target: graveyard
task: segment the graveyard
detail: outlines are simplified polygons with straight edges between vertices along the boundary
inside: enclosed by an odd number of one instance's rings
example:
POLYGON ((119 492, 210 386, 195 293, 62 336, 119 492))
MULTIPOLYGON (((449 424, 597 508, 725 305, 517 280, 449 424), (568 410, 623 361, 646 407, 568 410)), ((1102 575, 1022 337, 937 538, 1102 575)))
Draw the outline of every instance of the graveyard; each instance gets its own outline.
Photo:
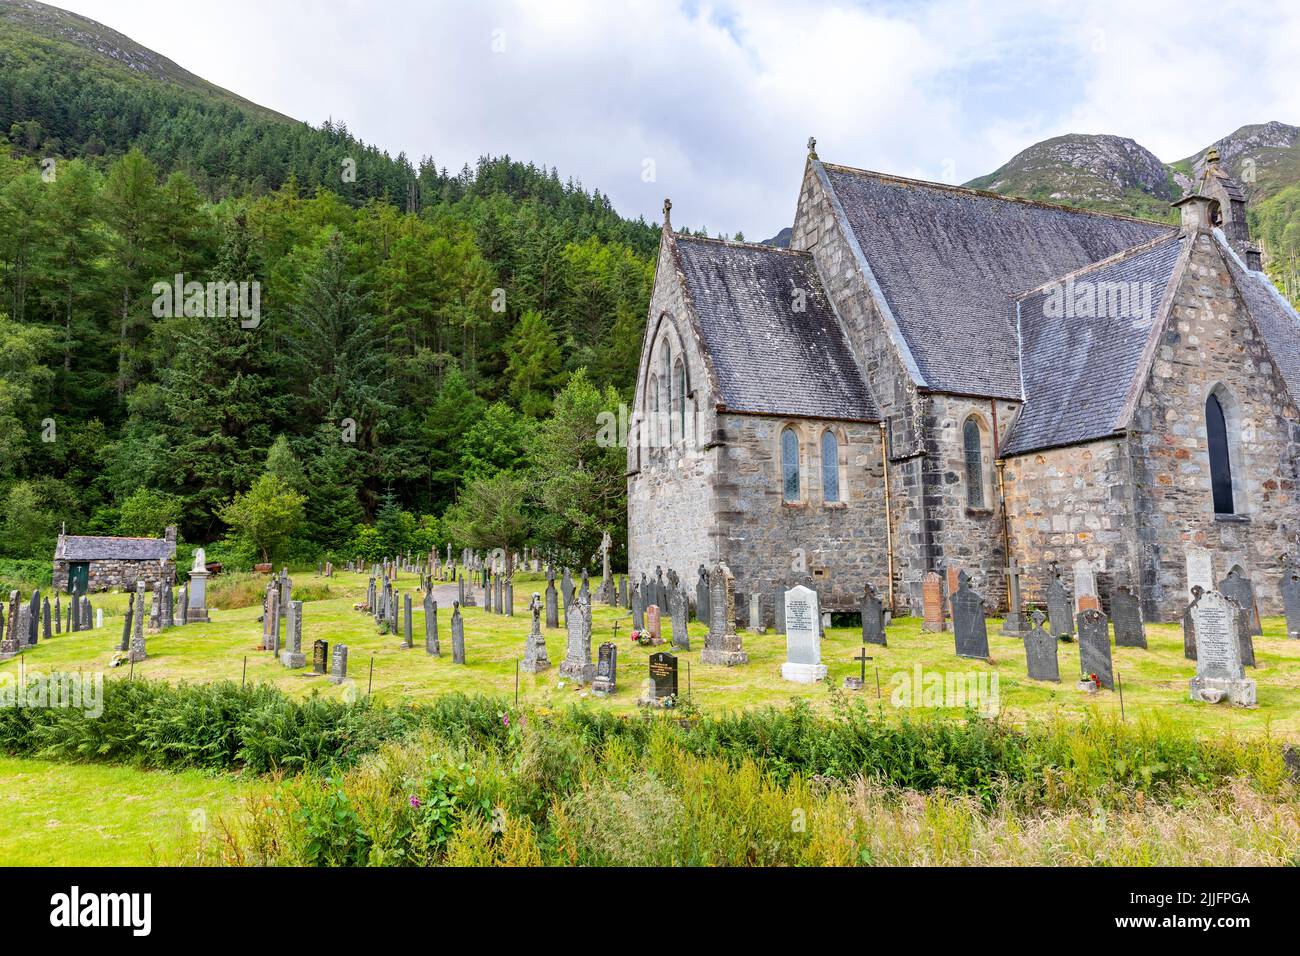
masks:
POLYGON ((640 714, 651 655, 670 650, 678 659, 679 697, 691 712, 712 713, 783 705, 796 698, 827 712, 838 695, 856 696, 894 717, 963 717, 968 702, 925 693, 926 680, 956 674, 970 681, 969 709, 1012 722, 1096 712, 1132 720, 1158 715, 1207 735, 1231 733, 1269 734, 1280 741, 1300 740, 1300 642, 1288 639, 1285 617, 1262 617, 1262 636, 1255 636, 1257 707, 1210 706, 1189 699, 1188 686, 1197 666, 1185 658, 1183 627, 1173 624, 1143 624, 1147 648, 1113 646, 1113 668, 1119 686, 1088 693, 1075 687, 1081 668, 1079 642, 1057 642, 1059 682, 1029 679, 1025 638, 1003 634, 1003 618, 987 618, 987 658, 958 657, 951 631, 927 631, 920 617, 896 618, 885 630, 887 645, 863 644, 860 625, 826 628, 819 653, 826 676, 813 684, 787 680, 781 671, 787 663, 786 637, 769 628, 762 634, 737 627, 747 661, 734 667, 703 662, 707 623, 690 620, 690 651, 668 644, 642 646, 630 639, 633 622, 628 610, 591 601, 591 653, 606 641, 617 646, 617 687, 605 696, 560 674, 565 655, 565 628, 541 628, 552 667, 533 674, 524 669, 532 594, 546 592, 544 573, 521 572, 513 575, 513 615, 485 610, 480 591, 476 606, 462 608, 466 664, 453 664, 449 605, 439 606, 440 657, 426 653, 419 573, 399 572, 392 581, 394 594, 412 596, 414 647, 404 648, 401 633, 383 633, 371 615, 354 607, 367 600, 368 575, 339 570, 327 578, 307 569, 292 576, 296 588, 328 596, 303 602, 302 646, 306 665, 291 670, 262 645, 262 605, 208 609, 212 622, 170 627, 147 637, 147 658, 113 664, 129 596, 120 592, 95 595, 95 608, 103 612, 103 628, 59 634, 0 664, 0 674, 102 671, 108 680, 267 683, 292 696, 350 700, 367 695, 388 703, 426 703, 448 693, 485 694, 527 707, 562 708, 574 704, 628 716, 640 714), (315 641, 348 646, 347 681, 339 684, 310 666, 315 641), (992 711, 974 697, 977 684, 986 696, 996 675, 997 703, 992 711), (861 689, 845 690, 845 678, 863 678, 861 689), (858 660, 865 647, 869 662, 858 660))

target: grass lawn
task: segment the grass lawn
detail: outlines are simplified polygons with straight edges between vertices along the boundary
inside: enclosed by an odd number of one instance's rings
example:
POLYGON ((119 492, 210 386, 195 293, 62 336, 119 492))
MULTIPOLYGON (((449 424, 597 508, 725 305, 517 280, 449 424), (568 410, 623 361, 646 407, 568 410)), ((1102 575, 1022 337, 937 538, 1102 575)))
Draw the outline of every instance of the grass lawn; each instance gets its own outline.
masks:
MULTIPOLYGON (((260 607, 211 610, 212 623, 173 628, 147 638, 148 660, 134 667, 137 676, 178 681, 241 680, 270 682, 295 695, 344 696, 371 693, 388 702, 428 700, 452 690, 514 696, 516 671, 531 619, 527 607, 532 591, 546 588, 542 575, 516 575, 514 617, 490 615, 478 607, 464 610, 467 666, 453 665, 450 656, 450 607, 440 608, 441 659, 428 656, 423 651, 423 622, 415 575, 399 577, 400 592, 413 595, 415 650, 402 650, 398 636, 378 634, 369 615, 352 609, 365 595, 367 576, 339 572, 330 580, 300 572, 294 585, 329 586, 330 597, 304 604, 303 640, 309 668, 290 672, 260 648, 260 607), (310 672, 311 644, 316 638, 349 645, 349 682, 339 687, 310 672)), ((1125 712, 1129 719, 1156 711, 1201 733, 1270 731, 1281 738, 1300 739, 1300 642, 1285 639, 1283 618, 1265 618, 1265 635, 1254 640, 1259 667, 1247 671, 1258 683, 1259 707, 1250 710, 1191 703, 1186 686, 1196 666, 1183 658, 1179 625, 1147 625, 1149 650, 1115 648, 1114 667, 1122 681, 1125 712)), ((1061 685, 1028 681, 1022 642, 999 635, 1000 621, 989 620, 991 663, 956 658, 950 633, 921 633, 919 618, 905 618, 888 628, 888 648, 870 647, 865 696, 875 698, 878 669, 882 708, 898 715, 913 710, 891 702, 892 690, 913 679, 918 664, 924 674, 998 674, 1001 711, 1013 718, 1083 713, 1090 708, 1120 712, 1119 693, 1084 694, 1073 686, 1078 669, 1078 644, 1060 645, 1061 685)), ((778 671, 786 656, 783 636, 742 634, 750 664, 732 669, 699 663, 706 627, 691 624, 692 650, 681 655, 680 688, 706 713, 785 702, 799 696, 824 709, 845 676, 858 673, 859 631, 851 628, 829 629, 822 647, 823 660, 829 667, 830 683, 808 686, 785 682, 778 671)), ((598 644, 613 639, 614 622, 619 622, 618 694, 604 700, 559 679, 557 669, 564 656, 564 629, 546 631, 552 669, 539 675, 519 674, 519 702, 556 708, 574 702, 631 714, 646 682, 648 655, 660 649, 635 646, 626 638, 630 627, 628 611, 594 605, 593 658, 598 644)), ((108 679, 127 679, 127 668, 107 669, 120 637, 125 594, 92 596, 93 605, 106 609, 104 629, 57 636, 0 665, 0 672, 104 669, 108 679)))
POLYGON ((240 796, 269 784, 244 781, 232 775, 209 776, 197 771, 174 773, 141 770, 119 766, 56 763, 39 760, 0 758, 0 864, 11 866, 183 865, 191 861, 207 827, 219 815, 237 809, 240 796))

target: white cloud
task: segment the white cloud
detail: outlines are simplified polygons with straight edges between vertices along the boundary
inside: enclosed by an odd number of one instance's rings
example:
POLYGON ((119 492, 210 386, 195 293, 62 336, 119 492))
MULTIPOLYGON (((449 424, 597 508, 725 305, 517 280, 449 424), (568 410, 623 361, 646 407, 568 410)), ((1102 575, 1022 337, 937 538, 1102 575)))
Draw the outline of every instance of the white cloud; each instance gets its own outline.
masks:
POLYGON ((313 124, 333 116, 370 143, 417 158, 428 153, 453 170, 487 152, 548 165, 608 194, 622 213, 657 218, 664 195, 673 196, 675 222, 764 239, 791 219, 807 136, 816 135, 824 159, 932 179, 966 180, 990 171, 1038 139, 1070 132, 1110 132, 1133 137, 1166 160, 1180 159, 1243 124, 1274 119, 1300 123, 1300 66, 1294 52, 1300 12, 1276 4, 1265 13, 1249 3, 1219 3, 1211 16, 1190 15, 1184 2, 1031 3, 1025 0, 989 5, 960 0, 915 4, 793 4, 772 0, 682 4, 585 0, 451 2, 259 0, 65 0, 64 5, 121 31, 219 85, 313 124), (643 182, 644 160, 654 160, 656 181, 643 182))

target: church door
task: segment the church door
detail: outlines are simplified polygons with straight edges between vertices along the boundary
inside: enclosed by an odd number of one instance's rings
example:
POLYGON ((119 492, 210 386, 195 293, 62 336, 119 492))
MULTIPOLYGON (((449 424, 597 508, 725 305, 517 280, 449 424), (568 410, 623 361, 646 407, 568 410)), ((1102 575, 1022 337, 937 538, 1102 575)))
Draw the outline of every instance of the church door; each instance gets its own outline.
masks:
POLYGON ((88 588, 89 562, 74 562, 69 565, 68 578, 68 589, 70 593, 85 594, 88 588))

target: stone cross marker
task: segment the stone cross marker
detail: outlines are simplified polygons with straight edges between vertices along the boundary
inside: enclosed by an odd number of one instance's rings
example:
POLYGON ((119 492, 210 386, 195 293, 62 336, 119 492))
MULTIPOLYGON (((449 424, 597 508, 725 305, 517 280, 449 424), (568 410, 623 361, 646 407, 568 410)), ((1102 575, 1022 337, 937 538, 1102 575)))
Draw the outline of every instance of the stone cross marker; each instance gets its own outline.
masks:
POLYGON ((589 599, 586 595, 579 593, 570 607, 567 617, 567 631, 566 656, 559 668, 559 675, 580 685, 590 684, 594 678, 595 666, 592 661, 591 650, 592 623, 589 599))
POLYGON ((1108 618, 1101 610, 1089 609, 1079 613, 1077 620, 1080 655, 1081 679, 1086 679, 1095 674, 1100 687, 1113 690, 1114 686, 1111 649, 1108 618))
POLYGON ((671 642, 675 649, 690 650, 690 643, 688 628, 688 610, 689 600, 684 586, 675 587, 670 597, 670 614, 671 642))
POLYGON ((1008 597, 1008 612, 1000 632, 1006 636, 1021 636, 1029 632, 1029 624, 1024 614, 1020 586, 1020 569, 1014 555, 1004 572, 1007 581, 1008 597))
POLYGON ((1281 590, 1286 622, 1287 637, 1291 639, 1300 639, 1300 570, 1293 567, 1287 570, 1282 579, 1281 590))
POLYGON ((432 656, 440 656, 440 648, 438 628, 438 603, 433 599, 432 588, 426 590, 423 599, 424 620, 425 628, 425 644, 426 654, 432 656))
POLYGON ((734 579, 728 567, 722 563, 717 563, 710 577, 709 600, 709 628, 701 658, 702 663, 730 666, 748 663, 748 656, 744 653, 741 640, 736 630, 734 598, 734 579))
POLYGON ((463 618, 460 613, 459 603, 454 603, 451 621, 452 649, 452 663, 461 665, 465 664, 465 644, 463 618))
POLYGON ((531 629, 526 642, 524 657, 520 666, 522 671, 529 673, 537 673, 547 670, 551 667, 541 626, 542 599, 538 593, 534 593, 529 605, 532 616, 531 629))
MULTIPOLYGON (((1262 629, 1252 581, 1240 566, 1234 566, 1220 584, 1218 589, 1221 594, 1235 602, 1244 612, 1248 635, 1262 635, 1262 629)), ((1253 666, 1253 652, 1252 660, 1247 663, 1253 666)))
POLYGON ((861 603, 862 643, 886 646, 887 642, 884 621, 883 604, 871 584, 867 583, 864 587, 864 592, 861 603))
POLYGON ((1042 625, 1046 619, 1042 612, 1035 610, 1032 616, 1032 627, 1024 639, 1029 680, 1060 682, 1058 654, 1059 640, 1043 629, 1042 625))
POLYGON ((602 536, 600 544, 600 549, 602 564, 602 580, 598 594, 599 599, 608 604, 613 604, 615 600, 615 591, 610 564, 610 551, 612 547, 612 540, 607 530, 602 536))
POLYGON ((605 642, 599 646, 597 663, 595 675, 592 685, 592 691, 595 695, 605 697, 614 695, 617 689, 617 648, 613 643, 605 642))
POLYGON ((1133 647, 1147 649, 1147 644, 1139 600, 1127 587, 1121 586, 1114 591, 1111 596, 1112 621, 1115 633, 1115 646, 1120 647, 1133 647))
POLYGON ((1242 623, 1241 611, 1232 600, 1216 591, 1209 591, 1202 594, 1191 610, 1195 623, 1197 646, 1197 674, 1189 683, 1191 700, 1209 703, 1218 703, 1225 700, 1237 706, 1251 707, 1256 705, 1256 682, 1245 677, 1241 652, 1243 641, 1239 633, 1242 623))
POLYGON ((943 579, 936 571, 930 571, 924 576, 922 588, 923 618, 922 630, 931 632, 940 632, 946 630, 945 617, 943 607, 943 579))
POLYGON ((827 667, 821 663, 820 642, 820 609, 817 591, 802 585, 798 585, 785 592, 784 596, 787 650, 787 660, 780 669, 784 679, 799 683, 815 683, 826 678, 827 667))
POLYGON ((971 589, 968 578, 963 571, 959 576, 959 589, 950 599, 956 655, 963 657, 988 660, 989 649, 984 611, 985 599, 971 589))
POLYGON ((1047 613, 1050 633, 1057 638, 1074 635, 1074 630, 1070 597, 1053 565, 1047 592, 1047 613))

